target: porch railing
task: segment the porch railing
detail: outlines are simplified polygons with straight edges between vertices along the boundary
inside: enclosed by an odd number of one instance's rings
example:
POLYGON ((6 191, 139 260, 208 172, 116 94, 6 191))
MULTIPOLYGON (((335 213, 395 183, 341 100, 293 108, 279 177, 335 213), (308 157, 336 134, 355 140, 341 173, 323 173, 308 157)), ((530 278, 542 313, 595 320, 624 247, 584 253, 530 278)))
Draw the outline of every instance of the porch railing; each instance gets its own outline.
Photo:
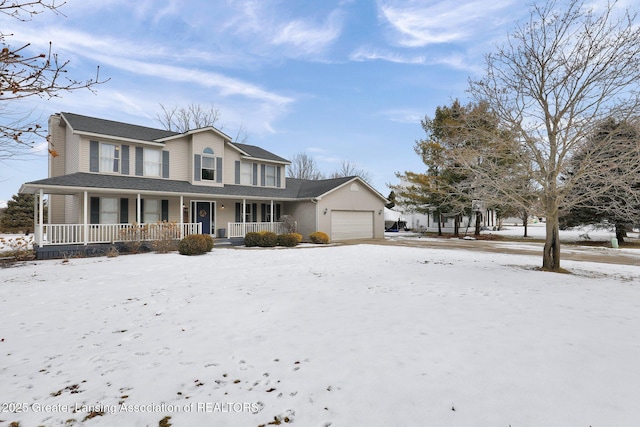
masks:
POLYGON ((154 223, 151 224, 42 224, 42 234, 35 232, 35 242, 37 246, 76 244, 109 243, 122 242, 136 240, 144 241, 151 240, 158 240, 164 238, 177 239, 190 234, 198 234, 202 232, 201 223, 154 223))
POLYGON ((243 239, 248 232, 253 232, 270 231, 280 235, 285 232, 284 227, 282 222, 248 222, 244 223, 240 222, 229 222, 227 226, 227 237, 232 238, 242 237, 243 239))

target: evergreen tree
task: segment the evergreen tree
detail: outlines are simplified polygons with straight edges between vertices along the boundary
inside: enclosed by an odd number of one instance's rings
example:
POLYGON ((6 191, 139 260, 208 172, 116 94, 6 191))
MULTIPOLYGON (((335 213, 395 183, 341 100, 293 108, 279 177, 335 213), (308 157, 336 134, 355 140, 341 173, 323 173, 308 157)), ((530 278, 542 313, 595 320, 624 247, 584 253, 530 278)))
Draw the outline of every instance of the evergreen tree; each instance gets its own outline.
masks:
POLYGON ((396 203, 396 196, 394 191, 392 190, 387 198, 389 201, 390 202, 385 205, 388 209, 392 209, 395 207, 396 203))
MULTIPOLYGON (((30 194, 20 194, 12 196, 12 200, 7 201, 7 207, 4 213, 0 219, 0 228, 5 232, 16 232, 20 231, 25 233, 29 233, 33 232, 34 216, 34 195, 30 194)), ((45 206, 44 216, 47 215, 45 206)))
MULTIPOLYGON (((513 137, 499 128, 496 117, 485 103, 462 105, 456 99, 451 106, 438 106, 433 119, 427 117, 421 122, 427 138, 417 141, 414 150, 422 159, 427 168, 424 174, 408 172, 397 175, 408 185, 403 185, 392 187, 401 201, 424 213, 434 212, 434 219, 438 219, 440 235, 443 214, 455 216, 454 235, 458 234, 462 215, 471 213, 472 200, 481 200, 491 207, 496 196, 486 191, 486 185, 461 161, 469 151, 473 157, 470 161, 477 162, 499 161, 504 162, 512 161, 513 154, 507 161, 496 156, 495 140, 506 141, 513 137)), ((480 232, 479 222, 477 222, 476 235, 480 232)), ((506 179, 503 177, 492 177, 491 179, 506 179)), ((518 150, 510 150, 515 155, 518 150)))
POLYGON ((574 187, 574 194, 581 196, 583 202, 572 207, 560 217, 560 226, 565 227, 605 223, 614 228, 618 241, 623 242, 627 230, 640 221, 640 154, 635 154, 639 149, 640 132, 637 127, 626 121, 620 121, 610 118, 602 122, 572 159, 563 179, 570 179, 586 167, 603 170, 600 174, 590 174, 582 178, 574 187), (606 192, 594 192, 595 188, 605 188, 606 192), (635 174, 630 173, 635 169, 635 174))

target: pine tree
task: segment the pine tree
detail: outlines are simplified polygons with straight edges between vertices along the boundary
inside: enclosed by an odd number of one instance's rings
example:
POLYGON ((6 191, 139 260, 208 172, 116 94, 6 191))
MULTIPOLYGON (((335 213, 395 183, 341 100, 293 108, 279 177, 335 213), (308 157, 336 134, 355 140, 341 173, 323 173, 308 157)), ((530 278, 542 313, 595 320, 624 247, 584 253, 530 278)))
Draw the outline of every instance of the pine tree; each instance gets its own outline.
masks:
MULTIPOLYGON (((12 200, 8 201, 6 210, 0 219, 0 229, 5 232, 20 232, 29 233, 33 232, 34 214, 34 195, 30 194, 19 194, 12 196, 12 200)), ((44 214, 46 217, 46 206, 44 214)))

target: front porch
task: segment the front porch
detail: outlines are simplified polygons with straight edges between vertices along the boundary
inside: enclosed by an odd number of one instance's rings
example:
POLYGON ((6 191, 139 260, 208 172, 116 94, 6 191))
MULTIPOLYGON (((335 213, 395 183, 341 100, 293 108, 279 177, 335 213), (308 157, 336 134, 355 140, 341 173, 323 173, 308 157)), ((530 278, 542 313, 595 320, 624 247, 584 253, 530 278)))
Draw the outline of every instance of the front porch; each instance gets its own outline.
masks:
POLYGON ((65 189, 48 190, 48 213, 45 214, 45 189, 34 189, 34 244, 35 248, 85 246, 76 251, 89 250, 91 246, 128 244, 132 242, 151 242, 161 240, 179 240, 190 234, 211 234, 221 244, 236 244, 250 232, 268 231, 280 234, 285 232, 284 224, 275 220, 281 216, 282 205, 272 200, 250 202, 245 199, 231 198, 207 198, 203 195, 177 195, 118 191, 75 192, 65 189))
POLYGON ((165 222, 150 224, 40 224, 36 225, 35 242, 36 246, 63 245, 82 245, 136 241, 149 241, 165 239, 176 240, 190 234, 202 234, 202 223, 185 223, 181 224, 165 222))
MULTIPOLYGON (((203 232, 202 223, 185 223, 159 222, 151 224, 138 224, 134 223, 118 224, 36 224, 35 245, 39 247, 55 245, 76 245, 109 244, 136 241, 151 241, 165 239, 178 240, 189 234, 199 234, 203 232)), ((285 232, 283 222, 229 222, 223 236, 217 237, 230 239, 237 238, 244 238, 248 232, 255 232, 268 231, 280 234, 285 232)))

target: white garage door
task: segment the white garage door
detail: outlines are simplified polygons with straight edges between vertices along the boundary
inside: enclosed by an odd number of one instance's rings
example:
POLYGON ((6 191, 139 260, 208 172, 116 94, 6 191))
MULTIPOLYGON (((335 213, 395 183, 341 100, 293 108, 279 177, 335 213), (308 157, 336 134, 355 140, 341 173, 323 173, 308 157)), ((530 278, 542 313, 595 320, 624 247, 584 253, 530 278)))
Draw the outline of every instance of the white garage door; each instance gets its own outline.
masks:
POLYGON ((358 239, 373 238, 373 211, 331 211, 331 240, 338 241, 345 240, 358 239))

